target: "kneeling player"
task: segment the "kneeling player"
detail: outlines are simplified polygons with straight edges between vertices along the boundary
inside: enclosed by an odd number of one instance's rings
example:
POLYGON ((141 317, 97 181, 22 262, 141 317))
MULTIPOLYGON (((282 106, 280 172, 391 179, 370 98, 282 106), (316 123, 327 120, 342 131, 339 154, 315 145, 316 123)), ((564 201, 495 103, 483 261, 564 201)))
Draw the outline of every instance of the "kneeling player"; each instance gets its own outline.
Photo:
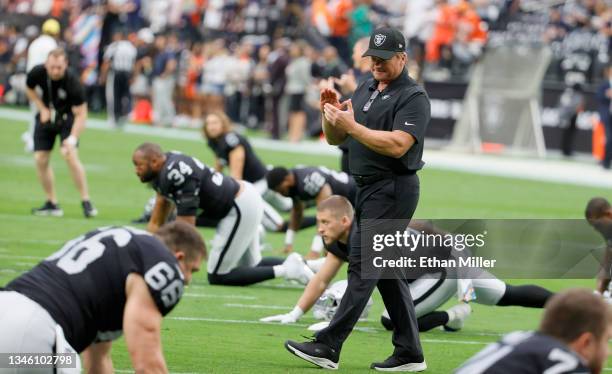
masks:
MULTIPOLYGON (((320 202, 317 210, 318 229, 328 253, 321 268, 309 283, 294 309, 290 313, 263 318, 264 322, 294 323, 313 306, 342 266, 343 261, 347 261, 348 257, 347 243, 353 218, 353 210, 349 201, 341 196, 334 195, 320 202)), ((444 326, 451 330, 460 329, 465 319, 471 311, 469 304, 461 303, 445 311, 435 311, 457 293, 457 279, 447 278, 444 271, 440 273, 429 273, 410 282, 410 290, 414 301, 418 322, 419 332, 427 331, 438 326, 444 326)), ((510 286, 489 274, 487 279, 472 279, 477 297, 476 301, 488 305, 510 305, 532 307, 543 307, 547 299, 553 294, 539 286, 510 286)), ((380 320, 386 328, 392 330, 393 326, 385 310, 380 320)), ((435 229, 425 227, 421 229, 428 233, 433 233, 435 229)))
MULTIPOLYGON (((331 195, 337 195, 344 196, 353 204, 357 188, 354 180, 346 173, 333 171, 321 166, 319 167, 297 167, 289 170, 283 167, 277 167, 269 171, 266 177, 268 187, 284 196, 289 197, 293 200, 289 228, 286 232, 285 252, 291 252, 295 233, 301 226, 305 203, 313 202, 317 204, 331 195)), ((323 248, 323 244, 320 237, 316 236, 311 247, 311 252, 306 256, 310 258, 318 258, 323 248)))
POLYGON ((177 219, 195 226, 197 213, 200 209, 208 219, 218 221, 207 266, 209 283, 213 284, 238 286, 251 284, 283 276, 306 284, 313 273, 304 263, 299 254, 293 254, 285 260, 271 257, 262 259, 259 246, 259 229, 263 214, 263 205, 261 196, 251 184, 245 181, 239 181, 224 175, 205 165, 197 159, 177 152, 164 153, 157 144, 145 143, 136 149, 133 155, 133 162, 138 176, 142 183, 150 183, 157 192, 156 202, 148 226, 148 231, 153 231, 165 221, 174 204, 177 210, 177 219))
POLYGON ((184 284, 189 283, 193 272, 197 272, 206 253, 205 245, 199 233, 191 226, 181 222, 176 222, 161 227, 154 235, 128 227, 113 227, 94 230, 68 242, 58 251, 29 271, 9 283, 0 293, 0 352, 31 353, 83 353, 85 371, 107 373, 113 372, 110 352, 113 340, 124 334, 133 367, 136 372, 168 372, 162 352, 160 333, 162 317, 171 311, 182 297, 184 284))
POLYGON ((514 332, 503 337, 499 342, 491 344, 482 350, 454 373, 458 374, 529 373, 581 374, 586 373, 600 374, 608 357, 608 343, 612 336, 612 310, 601 297, 585 289, 575 289, 562 292, 552 297, 546 305, 546 309, 538 331, 514 332))

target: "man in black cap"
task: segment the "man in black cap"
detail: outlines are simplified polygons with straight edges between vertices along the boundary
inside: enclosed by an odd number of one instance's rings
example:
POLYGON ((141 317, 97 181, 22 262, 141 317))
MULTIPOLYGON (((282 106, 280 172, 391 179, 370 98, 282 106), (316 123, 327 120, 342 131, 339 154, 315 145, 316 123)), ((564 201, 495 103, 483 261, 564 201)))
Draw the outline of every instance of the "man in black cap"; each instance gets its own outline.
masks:
POLYGON ((322 125, 328 143, 336 145, 346 140, 349 151, 349 169, 358 186, 355 207, 356 217, 349 241, 350 248, 347 290, 337 311, 329 326, 317 333, 314 341, 305 343, 287 341, 285 345, 288 350, 301 358, 324 368, 333 369, 338 368, 339 354, 343 343, 359 318, 374 288, 378 287, 391 319, 395 325, 392 341, 395 347, 393 354, 383 362, 372 364, 371 368, 383 371, 422 371, 427 369, 419 339, 415 312, 407 281, 400 276, 393 279, 384 279, 374 276, 363 276, 362 267, 372 252, 371 248, 361 248, 362 220, 410 219, 416 208, 419 195, 419 182, 416 172, 423 167, 422 157, 424 136, 430 117, 430 104, 425 90, 407 75, 406 67, 405 39, 399 30, 388 28, 378 28, 370 37, 369 48, 363 56, 370 56, 372 77, 359 85, 351 99, 341 104, 332 89, 322 89, 320 103, 323 114, 322 125))

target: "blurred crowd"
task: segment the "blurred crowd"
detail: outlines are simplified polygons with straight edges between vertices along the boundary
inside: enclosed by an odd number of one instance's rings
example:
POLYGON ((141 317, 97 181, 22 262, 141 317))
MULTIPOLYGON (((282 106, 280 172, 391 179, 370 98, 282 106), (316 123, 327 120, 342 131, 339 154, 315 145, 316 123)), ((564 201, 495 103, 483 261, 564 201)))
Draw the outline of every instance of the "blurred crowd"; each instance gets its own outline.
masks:
POLYGON ((333 77, 340 86, 351 75, 357 75, 353 69, 358 60, 352 58, 354 46, 377 26, 388 24, 402 29, 408 39, 411 75, 420 80, 467 80, 474 63, 493 38, 508 40, 513 30, 522 28, 517 21, 523 17, 537 24, 537 41, 550 44, 555 54, 549 77, 558 80, 585 83, 596 82, 597 66, 608 64, 612 15, 609 0, 541 1, 516 0, 157 0, 0 0, 0 101, 11 103, 25 103, 24 86, 28 45, 39 36, 41 24, 48 18, 58 19, 62 30, 54 37, 68 52, 71 68, 78 71, 86 88, 90 110, 99 111, 105 108, 108 94, 105 50, 115 41, 129 42, 137 51, 130 82, 131 120, 163 126, 200 126, 203 113, 215 109, 224 109, 234 122, 269 131, 273 138, 283 137, 288 127, 290 140, 296 141, 306 136, 319 134, 318 92, 320 84, 333 77), (586 70, 588 75, 581 78, 574 72, 586 70))

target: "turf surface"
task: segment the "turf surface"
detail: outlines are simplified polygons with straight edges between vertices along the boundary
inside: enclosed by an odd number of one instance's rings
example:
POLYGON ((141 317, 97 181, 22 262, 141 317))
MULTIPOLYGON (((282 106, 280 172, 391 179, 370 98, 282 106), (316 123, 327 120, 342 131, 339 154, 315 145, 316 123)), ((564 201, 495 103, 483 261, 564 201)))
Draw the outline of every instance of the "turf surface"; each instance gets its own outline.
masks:
MULTIPOLYGON (((92 199, 101 215, 88 221, 82 217, 80 202, 67 168, 58 152, 54 152, 52 164, 55 171, 57 194, 66 215, 62 218, 31 217, 30 209, 43 203, 44 197, 36 178, 32 156, 24 153, 20 135, 26 128, 25 122, 0 120, 0 286, 5 284, 59 248, 63 242, 98 226, 126 224, 140 214, 144 203, 153 193, 140 183, 134 174, 131 159, 132 150, 143 141, 159 142, 167 150, 176 149, 212 164, 212 155, 203 141, 186 141, 100 130, 86 130, 81 143, 81 157, 87 169, 92 199)), ((300 288, 279 280, 242 288, 211 286, 207 284, 205 274, 197 274, 180 304, 165 320, 163 326, 163 343, 168 366, 172 372, 225 373, 280 373, 315 372, 311 366, 286 352, 282 343, 287 339, 299 339, 308 333, 305 326, 316 321, 308 313, 298 325, 286 326, 259 323, 258 318, 289 311, 301 293, 300 288)), ((585 203, 593 195, 607 195, 607 190, 425 169, 421 173, 421 198, 416 216, 431 218, 581 218, 585 203)), ((517 329, 534 329, 537 325, 541 311, 517 308, 485 307, 475 304, 473 314, 462 331, 457 333, 429 332, 421 336, 430 373, 447 373, 502 334, 517 329)), ((368 369, 370 362, 385 359, 391 352, 390 336, 377 322, 383 305, 376 291, 369 322, 359 323, 360 330, 350 336, 343 349, 340 366, 340 372, 372 372, 368 369)), ((337 167, 338 159, 331 157, 257 150, 266 163, 280 165, 310 164, 337 167)), ((594 280, 536 280, 532 282, 556 290, 577 286, 593 287, 594 280)), ((118 340, 113 350, 114 366, 119 371, 130 370, 130 363, 123 340, 118 340)), ((282 234, 268 234, 267 239, 274 247, 265 255, 281 255, 282 234)), ((296 248, 305 253, 313 234, 313 229, 297 235, 296 248)), ((212 238, 212 230, 201 230, 207 241, 212 238)))

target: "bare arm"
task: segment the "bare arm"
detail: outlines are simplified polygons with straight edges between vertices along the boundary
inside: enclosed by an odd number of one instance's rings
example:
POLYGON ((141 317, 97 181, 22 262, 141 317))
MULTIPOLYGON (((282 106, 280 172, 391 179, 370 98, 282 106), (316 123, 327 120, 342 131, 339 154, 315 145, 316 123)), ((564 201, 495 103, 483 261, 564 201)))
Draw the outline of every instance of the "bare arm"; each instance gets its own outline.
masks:
POLYGON ((40 112, 41 112, 48 109, 45 105, 40 97, 36 94, 35 90, 32 89, 28 87, 26 87, 26 94, 29 100, 34 103, 39 111, 40 112))
POLYGON ((359 142, 377 153, 394 158, 400 158, 415 144, 415 140, 412 135, 400 130, 388 131, 373 130, 359 124, 358 124, 349 131, 349 135, 359 142))
POLYGON ((291 210, 291 214, 290 219, 289 228, 295 231, 299 230, 299 228, 301 224, 303 216, 304 206, 303 202, 298 200, 294 200, 293 206, 291 210))
POLYGON ((239 180, 243 180, 243 174, 245 159, 245 148, 241 145, 233 149, 229 154, 229 164, 230 174, 234 179, 239 180))
POLYGON ((315 199, 317 205, 322 201, 326 199, 332 195, 332 191, 330 185, 326 183, 321 189, 317 195, 315 199))
POLYGON ((161 195, 157 193, 155 204, 152 211, 150 220, 146 229, 150 232, 156 232, 159 227, 164 223, 173 206, 173 204, 161 195))
POLYGON ((219 159, 220 158, 215 158, 215 170, 218 172, 222 172, 223 170, 223 165, 219 159))
POLYGON ((607 290, 611 280, 612 252, 612 248, 608 247, 606 250, 600 271, 597 277, 596 290, 601 293, 605 292, 607 290))
POLYGON ((85 372, 89 374, 112 374, 114 371, 111 355, 112 342, 93 343, 82 353, 84 369, 85 372))
POLYGON ((163 355, 161 341, 161 330, 162 316, 154 302, 144 280, 140 275, 133 273, 128 276, 126 283, 126 293, 127 299, 123 319, 123 329, 128 350, 132 363, 134 369, 136 373, 166 373, 168 372, 163 355))
POLYGON ((328 253, 321 268, 308 283, 304 291, 297 304, 297 305, 305 314, 314 305, 316 301, 323 293, 331 281, 335 276, 343 264, 342 260, 337 257, 332 253, 328 253))
POLYGON ((86 121, 88 113, 87 104, 83 102, 83 104, 76 106, 72 108, 73 113, 75 116, 74 120, 74 124, 71 131, 71 135, 78 139, 82 132, 85 128, 86 121))

